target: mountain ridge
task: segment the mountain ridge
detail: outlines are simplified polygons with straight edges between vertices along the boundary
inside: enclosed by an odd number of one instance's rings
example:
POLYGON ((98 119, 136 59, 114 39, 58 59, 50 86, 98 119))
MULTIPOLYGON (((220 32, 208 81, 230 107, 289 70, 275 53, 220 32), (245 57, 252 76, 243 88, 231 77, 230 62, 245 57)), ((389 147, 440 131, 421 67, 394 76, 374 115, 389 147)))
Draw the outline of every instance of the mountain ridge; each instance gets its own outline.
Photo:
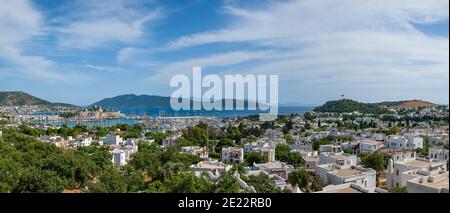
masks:
POLYGON ((42 105, 59 106, 73 108, 79 108, 78 106, 70 104, 62 103, 53 103, 34 96, 29 94, 22 91, 0 91, 0 106, 15 106, 36 105, 42 105))

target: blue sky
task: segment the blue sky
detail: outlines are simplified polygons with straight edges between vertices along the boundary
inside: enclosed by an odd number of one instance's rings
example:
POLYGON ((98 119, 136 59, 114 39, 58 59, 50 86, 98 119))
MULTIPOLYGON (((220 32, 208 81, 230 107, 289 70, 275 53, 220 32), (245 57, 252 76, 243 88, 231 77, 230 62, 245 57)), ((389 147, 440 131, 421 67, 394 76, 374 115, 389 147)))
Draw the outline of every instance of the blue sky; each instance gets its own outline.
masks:
POLYGON ((418 99, 447 104, 449 93, 449 19, 448 0, 374 0, 370 1, 350 0, 215 0, 170 1, 146 0, 69 0, 3 0, 0 9, 0 91, 24 91, 50 101, 86 105, 107 97, 130 93, 157 95, 170 95, 174 89, 169 87, 169 79, 176 74, 191 74, 192 66, 203 66, 203 74, 279 74, 279 98, 282 103, 291 102, 313 104, 321 104, 328 100, 337 99, 342 94, 349 98, 369 102, 389 100, 418 99))

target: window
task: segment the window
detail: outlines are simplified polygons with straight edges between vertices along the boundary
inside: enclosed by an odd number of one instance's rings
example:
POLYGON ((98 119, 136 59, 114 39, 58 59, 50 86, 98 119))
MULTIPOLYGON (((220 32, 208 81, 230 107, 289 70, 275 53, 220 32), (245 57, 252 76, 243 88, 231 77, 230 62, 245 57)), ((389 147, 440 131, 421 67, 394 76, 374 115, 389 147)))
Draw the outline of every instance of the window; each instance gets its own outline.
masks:
POLYGON ((397 187, 399 187, 399 183, 397 181, 396 186, 397 187))
POLYGON ((396 170, 396 174, 398 177, 399 173, 399 170, 396 170))

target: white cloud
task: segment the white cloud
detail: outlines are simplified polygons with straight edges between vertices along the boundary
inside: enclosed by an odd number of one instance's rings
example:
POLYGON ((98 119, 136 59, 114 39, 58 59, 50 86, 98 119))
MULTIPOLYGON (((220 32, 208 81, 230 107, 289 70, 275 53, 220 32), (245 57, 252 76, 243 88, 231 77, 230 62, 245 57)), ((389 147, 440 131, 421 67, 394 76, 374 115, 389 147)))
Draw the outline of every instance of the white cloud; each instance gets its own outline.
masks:
POLYGON ((272 51, 259 51, 255 52, 241 51, 234 51, 236 52, 231 52, 220 54, 205 56, 207 57, 194 58, 182 61, 171 63, 157 70, 156 74, 147 79, 152 82, 159 84, 169 82, 171 77, 177 74, 185 74, 189 76, 192 72, 192 68, 195 66, 200 66, 204 67, 203 72, 205 76, 210 73, 208 69, 216 67, 225 67, 239 64, 245 62, 261 59, 273 57, 283 57, 283 55, 272 51))
POLYGON ((298 1, 279 2, 273 3, 264 10, 250 10, 233 7, 226 7, 224 11, 234 17, 235 21, 228 27, 220 30, 204 32, 182 37, 170 43, 167 48, 174 49, 217 42, 242 42, 249 41, 278 46, 288 46, 294 43, 299 44, 310 41, 319 34, 365 30, 376 31, 401 31, 411 33, 418 33, 410 23, 428 23, 448 18, 448 0, 431 0, 427 1, 417 0, 401 0, 395 1, 385 0, 381 1, 371 0, 366 1, 352 0, 328 0, 324 1, 310 0, 296 0, 298 1))
MULTIPOLYGON (((254 73, 279 74, 281 82, 280 87, 284 98, 291 102, 294 97, 298 102, 317 103, 335 97, 334 94, 346 93, 363 100, 407 98, 421 98, 442 103, 448 102, 449 37, 439 37, 427 35, 416 29, 413 23, 427 24, 442 21, 448 21, 449 13, 449 0, 404 0, 392 1, 370 0, 366 1, 354 0, 298 0, 293 1, 274 2, 263 9, 250 9, 234 7, 225 7, 225 12, 234 18, 229 25, 221 29, 184 36, 169 43, 166 49, 173 50, 200 45, 220 42, 237 44, 244 43, 261 46, 267 49, 283 49, 286 56, 278 59, 272 55, 265 55, 264 59, 249 66, 244 70, 234 70, 235 73, 254 73)), ((210 57, 206 56, 195 60, 202 62, 210 57)), ((233 72, 230 68, 227 72, 233 72)), ((206 64, 195 64, 205 66, 206 64)))
POLYGON ((111 73, 116 73, 122 72, 126 71, 122 68, 117 67, 103 66, 94 65, 88 64, 89 65, 85 65, 85 67, 98 71, 106 72, 111 73))
POLYGON ((125 1, 121 0, 105 1, 95 0, 97 1, 77 1, 72 7, 76 8, 62 19, 54 19, 62 25, 55 30, 59 33, 58 38, 61 46, 68 48, 81 49, 86 49, 100 47, 114 42, 129 43, 137 42, 144 34, 146 24, 160 18, 162 15, 159 9, 155 9, 151 11, 141 9, 141 5, 136 1, 125 1))
POLYGON ((56 66, 53 62, 43 57, 39 56, 26 55, 21 45, 34 37, 42 34, 42 15, 36 10, 35 10, 30 2, 26 0, 3 0, 0 9, 0 60, 3 60, 8 67, 8 72, 20 72, 16 75, 33 78, 37 78, 51 81, 56 80, 66 80, 65 76, 56 71, 56 66))

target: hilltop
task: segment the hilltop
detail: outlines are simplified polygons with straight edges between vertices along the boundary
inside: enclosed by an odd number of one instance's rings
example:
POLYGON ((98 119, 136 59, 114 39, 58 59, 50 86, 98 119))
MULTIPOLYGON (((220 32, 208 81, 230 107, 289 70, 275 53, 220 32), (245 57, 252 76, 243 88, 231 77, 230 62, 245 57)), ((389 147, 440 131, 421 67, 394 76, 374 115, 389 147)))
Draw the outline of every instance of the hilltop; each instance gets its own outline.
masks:
POLYGON ((404 101, 386 102, 377 103, 378 106, 390 109, 407 109, 424 107, 428 107, 437 106, 436 104, 430 102, 418 100, 408 100, 404 101))
MULTIPOLYGON (((122 109, 127 108, 131 109, 132 108, 136 109, 137 108, 150 108, 154 107, 165 108, 170 108, 170 97, 157 96, 153 95, 142 95, 128 94, 126 95, 122 95, 110 98, 106 98, 102 100, 92 104, 89 106, 99 106, 105 108, 109 108, 122 109)), ((244 105, 247 106, 250 102, 248 101, 244 101, 244 105)), ((222 99, 223 107, 225 107, 225 99, 222 99)), ((190 98, 190 103, 191 107, 194 101, 190 98)))
POLYGON ((375 103, 364 103, 356 101, 349 99, 340 99, 342 100, 328 101, 323 105, 314 109, 314 111, 319 112, 342 113, 346 113, 358 111, 358 112, 365 113, 377 114, 390 113, 389 109, 393 109, 397 110, 402 109, 410 109, 414 108, 435 106, 437 105, 430 102, 416 100, 398 101, 375 103))
POLYGON ((0 92, 0 106, 13 106, 34 105, 50 105, 54 106, 73 107, 78 107, 70 104, 58 103, 52 103, 48 101, 44 100, 20 91, 8 91, 6 92, 0 92))
POLYGON ((92 104, 91 106, 99 106, 105 108, 112 108, 135 107, 170 107, 170 97, 154 96, 149 95, 145 95, 125 94, 127 95, 122 95, 110 98, 106 98, 102 100, 92 104))

